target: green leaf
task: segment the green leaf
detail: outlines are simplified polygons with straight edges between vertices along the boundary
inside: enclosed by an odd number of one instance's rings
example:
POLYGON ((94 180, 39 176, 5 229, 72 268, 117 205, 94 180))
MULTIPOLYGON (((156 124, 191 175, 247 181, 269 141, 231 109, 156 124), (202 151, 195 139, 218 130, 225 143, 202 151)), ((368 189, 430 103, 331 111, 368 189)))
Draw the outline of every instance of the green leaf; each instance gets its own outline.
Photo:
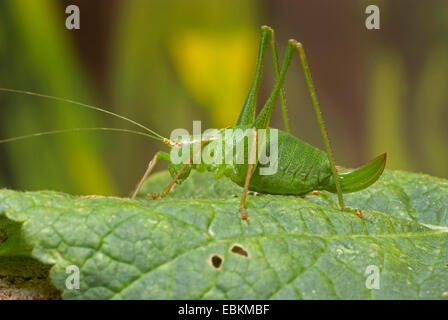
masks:
POLYGON ((364 191, 347 195, 347 205, 365 210, 363 218, 337 209, 335 196, 324 192, 317 196, 302 197, 270 195, 249 195, 248 200, 249 223, 240 219, 238 208, 241 189, 226 179, 214 180, 209 173, 194 173, 165 199, 153 200, 143 197, 145 192, 160 192, 170 179, 166 172, 154 175, 146 184, 138 201, 109 197, 82 198, 55 192, 19 192, 8 190, 0 190, 0 229, 5 230, 0 247, 0 258, 12 256, 34 257, 44 264, 52 265, 50 273, 52 281, 66 299, 354 299, 448 299, 448 181, 423 175, 389 170, 376 184, 364 191), (80 270, 80 290, 70 290, 65 287, 68 265, 77 265, 80 270), (370 265, 379 270, 379 288, 368 287, 372 274, 365 272, 370 265))

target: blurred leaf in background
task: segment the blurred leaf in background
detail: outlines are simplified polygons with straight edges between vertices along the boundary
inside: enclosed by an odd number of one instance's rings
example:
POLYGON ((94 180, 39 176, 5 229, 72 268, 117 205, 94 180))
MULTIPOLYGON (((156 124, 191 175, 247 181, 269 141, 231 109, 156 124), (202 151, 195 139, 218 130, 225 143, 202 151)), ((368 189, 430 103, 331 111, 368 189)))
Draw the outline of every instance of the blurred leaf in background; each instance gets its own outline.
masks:
MULTIPOLYGON (((0 3, 0 22, 3 36, 0 40, 0 51, 2 67, 0 72, 1 86, 27 90, 56 95, 83 101, 92 101, 88 80, 83 72, 72 45, 64 33, 64 18, 56 12, 61 9, 57 2, 48 0, 37 1, 17 0, 7 0, 0 3)), ((38 138, 6 145, 2 157, 2 165, 7 167, 9 186, 24 189, 44 189, 48 188, 76 193, 92 193, 113 194, 115 189, 99 151, 100 138, 91 134, 85 140, 71 135, 62 135, 48 138, 38 138)), ((97 124, 96 116, 60 102, 54 102, 33 97, 20 95, 7 95, 2 93, 0 97, 1 109, 1 137, 9 137, 42 131, 81 126, 85 127, 97 124)))
POLYGON ((393 169, 400 169, 405 170, 409 169, 411 160, 407 156, 405 130, 405 122, 402 116, 406 113, 405 100, 406 80, 402 63, 398 57, 391 51, 376 51, 375 61, 370 68, 372 68, 370 77, 368 100, 369 102, 366 117, 368 124, 368 137, 367 144, 372 155, 376 155, 387 150, 388 156, 388 160, 387 167, 393 169))
POLYGON ((435 0, 424 4, 419 1, 399 1, 389 2, 381 1, 381 9, 384 13, 381 33, 377 35, 376 41, 368 45, 369 51, 368 55, 370 63, 368 105, 366 118, 368 122, 368 139, 369 153, 372 155, 383 149, 388 151, 388 168, 418 171, 444 177, 448 177, 448 152, 447 145, 448 129, 446 125, 448 118, 448 39, 446 35, 448 31, 448 5, 446 1, 435 0), (400 14, 406 4, 408 15, 400 14))
POLYGON ((235 118, 241 109, 241 103, 247 94, 247 85, 250 81, 251 74, 256 56, 256 51, 258 34, 254 31, 258 29, 252 27, 228 34, 224 31, 212 32, 204 30, 190 30, 180 31, 180 34, 173 39, 171 46, 171 51, 177 69, 185 85, 199 103, 208 109, 211 114, 214 124, 219 128, 235 125, 235 118), (182 50, 179 50, 179 44, 182 44, 182 50))
POLYGON ((448 112, 448 42, 437 44, 429 53, 423 64, 421 75, 418 80, 413 107, 415 111, 414 121, 416 134, 415 139, 415 143, 419 145, 420 152, 412 155, 414 166, 425 172, 434 172, 443 177, 448 177, 448 132, 447 128, 448 112))
MULTIPOLYGON (((323 116, 327 124, 337 163, 346 166, 355 166, 382 152, 389 152, 387 167, 428 173, 436 176, 447 177, 448 171, 447 127, 448 111, 447 51, 448 47, 448 2, 443 0, 421 1, 416 0, 336 1, 328 0, 314 1, 297 1, 279 0, 269 2, 269 17, 278 34, 286 33, 298 38, 304 45, 307 51, 318 96, 321 101, 323 116), (381 30, 367 30, 365 26, 365 8, 373 3, 380 8, 381 30)), ((309 113, 310 101, 307 97, 297 98, 286 89, 286 94, 289 99, 289 109, 294 113, 295 107, 301 111, 291 117, 291 126, 295 134, 295 123, 300 123, 298 135, 314 145, 320 145, 314 137, 320 138, 316 129, 314 115, 309 113), (307 123, 313 124, 313 128, 308 128, 307 123)))

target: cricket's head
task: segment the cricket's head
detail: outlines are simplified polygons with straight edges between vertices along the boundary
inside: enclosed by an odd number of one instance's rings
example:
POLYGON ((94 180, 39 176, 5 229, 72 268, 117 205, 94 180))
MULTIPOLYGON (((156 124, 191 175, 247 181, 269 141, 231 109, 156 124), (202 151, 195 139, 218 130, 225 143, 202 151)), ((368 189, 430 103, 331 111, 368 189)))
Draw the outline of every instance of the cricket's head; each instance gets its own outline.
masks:
POLYGON ((188 148, 195 145, 199 145, 203 146, 210 142, 215 140, 220 139, 222 133, 226 128, 218 130, 219 129, 207 129, 204 133, 191 135, 182 131, 182 134, 179 135, 173 134, 174 138, 169 139, 165 138, 161 141, 167 145, 171 148, 181 149, 186 147, 188 148))
POLYGON ((162 142, 167 145, 171 148, 180 149, 185 148, 189 148, 194 145, 199 143, 202 141, 201 136, 196 136, 187 134, 185 135, 179 136, 172 139, 170 139, 164 138, 162 142))

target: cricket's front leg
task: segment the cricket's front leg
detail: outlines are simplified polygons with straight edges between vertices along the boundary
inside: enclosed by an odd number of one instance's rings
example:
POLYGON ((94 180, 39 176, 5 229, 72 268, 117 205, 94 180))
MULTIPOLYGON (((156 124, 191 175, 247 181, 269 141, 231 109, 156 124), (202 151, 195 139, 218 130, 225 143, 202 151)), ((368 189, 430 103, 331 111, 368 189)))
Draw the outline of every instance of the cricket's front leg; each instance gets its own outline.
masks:
POLYGON ((170 183, 164 190, 162 193, 151 193, 147 195, 153 199, 163 198, 168 195, 168 194, 174 185, 181 176, 182 174, 185 170, 190 164, 193 159, 194 155, 198 153, 202 148, 206 140, 201 140, 199 144, 195 150, 193 150, 193 152, 191 156, 185 164, 184 162, 184 164, 170 183))
POLYGON ((157 152, 149 163, 147 169, 137 185, 133 193, 131 199, 135 199, 143 184, 146 180, 150 174, 152 170, 156 164, 158 159, 166 160, 169 161, 170 159, 169 154, 165 152, 160 151, 158 152, 157 152))

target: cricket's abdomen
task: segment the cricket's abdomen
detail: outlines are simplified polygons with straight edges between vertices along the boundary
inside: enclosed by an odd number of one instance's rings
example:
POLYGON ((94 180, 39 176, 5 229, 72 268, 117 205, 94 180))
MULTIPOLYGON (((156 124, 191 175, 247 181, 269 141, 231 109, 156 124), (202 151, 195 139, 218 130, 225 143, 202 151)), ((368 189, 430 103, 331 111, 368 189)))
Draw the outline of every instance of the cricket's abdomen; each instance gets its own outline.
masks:
MULTIPOLYGON (((269 167, 269 163, 265 165, 259 163, 251 178, 249 190, 262 193, 299 195, 307 193, 311 191, 324 189, 329 182, 332 174, 327 155, 322 151, 283 131, 278 130, 278 155, 277 159, 278 163, 277 171, 273 174, 269 175, 260 175, 260 168, 265 168, 269 167)), ((234 175, 228 175, 232 180, 241 186, 244 186, 245 177, 240 174, 238 176, 234 175)), ((265 143, 269 144, 269 140, 265 143)))

